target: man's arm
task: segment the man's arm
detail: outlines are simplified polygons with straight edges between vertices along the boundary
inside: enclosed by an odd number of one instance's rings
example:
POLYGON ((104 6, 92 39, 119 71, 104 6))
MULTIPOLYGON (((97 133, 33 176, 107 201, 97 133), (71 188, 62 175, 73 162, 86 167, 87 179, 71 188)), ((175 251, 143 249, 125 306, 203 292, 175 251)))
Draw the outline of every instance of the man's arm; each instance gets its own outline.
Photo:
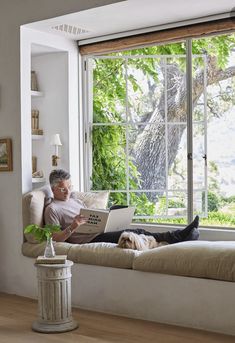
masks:
POLYGON ((84 216, 80 215, 78 215, 74 217, 72 224, 71 224, 62 231, 53 233, 52 238, 54 241, 59 242, 63 242, 67 240, 76 230, 79 226, 87 222, 87 220, 84 216))
MULTIPOLYGON (((87 220, 84 216, 78 215, 76 216, 75 216, 71 224, 63 230, 53 233, 52 238, 54 241, 59 242, 63 242, 67 240, 77 228, 78 227, 86 222, 87 220)), ((48 206, 45 210, 44 217, 45 223, 48 224, 56 225, 60 225, 59 217, 57 213, 52 207, 48 206)))

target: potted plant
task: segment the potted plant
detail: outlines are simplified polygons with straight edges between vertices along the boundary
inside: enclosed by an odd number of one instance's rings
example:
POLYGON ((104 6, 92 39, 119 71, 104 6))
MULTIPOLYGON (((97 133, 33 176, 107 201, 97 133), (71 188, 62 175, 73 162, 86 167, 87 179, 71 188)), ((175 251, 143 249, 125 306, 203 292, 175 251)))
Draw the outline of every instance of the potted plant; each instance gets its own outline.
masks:
POLYGON ((53 246, 52 237, 52 233, 60 231, 60 225, 54 225, 48 224, 46 225, 42 228, 39 226, 35 224, 31 224, 27 226, 26 226, 24 230, 25 235, 26 234, 33 234, 33 235, 37 241, 38 240, 40 243, 44 241, 48 241, 47 242, 44 253, 44 257, 46 258, 50 258, 55 256, 55 251, 53 246))

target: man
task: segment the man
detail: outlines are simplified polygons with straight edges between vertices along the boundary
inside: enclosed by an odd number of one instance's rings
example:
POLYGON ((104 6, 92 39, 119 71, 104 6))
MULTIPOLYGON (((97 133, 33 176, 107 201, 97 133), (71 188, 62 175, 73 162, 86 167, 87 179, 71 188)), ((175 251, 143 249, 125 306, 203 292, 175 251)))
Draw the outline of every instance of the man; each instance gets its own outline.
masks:
POLYGON ((195 217, 194 221, 185 228, 181 230, 177 230, 160 233, 152 233, 142 229, 124 230, 98 234, 85 234, 77 233, 76 229, 87 221, 87 219, 79 214, 81 208, 86 207, 83 203, 77 199, 74 199, 71 195, 72 187, 70 174, 62 169, 58 169, 51 172, 49 178, 50 184, 54 197, 51 203, 45 208, 44 219, 46 224, 59 224, 61 227, 61 231, 53 234, 53 240, 60 242, 78 243, 78 244, 98 242, 106 242, 117 243, 120 236, 123 231, 131 231, 140 234, 150 235, 154 237, 157 242, 165 241, 171 244, 189 240, 197 240, 199 236, 198 228, 199 224, 199 216, 195 217))

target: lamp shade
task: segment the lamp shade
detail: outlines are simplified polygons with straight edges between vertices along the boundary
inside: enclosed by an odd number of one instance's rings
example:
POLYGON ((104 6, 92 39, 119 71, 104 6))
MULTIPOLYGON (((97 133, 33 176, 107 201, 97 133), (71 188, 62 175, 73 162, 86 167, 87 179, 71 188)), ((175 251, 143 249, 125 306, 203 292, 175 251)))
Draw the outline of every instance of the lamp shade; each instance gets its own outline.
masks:
POLYGON ((53 134, 51 138, 50 145, 61 146, 62 146, 61 140, 60 139, 60 135, 58 134, 53 134))

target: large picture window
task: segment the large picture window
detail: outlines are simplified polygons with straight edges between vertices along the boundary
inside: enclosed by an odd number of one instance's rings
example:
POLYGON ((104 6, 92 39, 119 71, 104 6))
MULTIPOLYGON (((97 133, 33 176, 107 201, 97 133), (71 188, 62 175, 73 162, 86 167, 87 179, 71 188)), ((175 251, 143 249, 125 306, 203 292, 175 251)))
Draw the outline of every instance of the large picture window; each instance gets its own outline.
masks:
POLYGON ((235 177, 232 172, 234 164, 233 153, 224 150, 234 136, 235 128, 233 117, 235 113, 234 101, 235 97, 234 85, 235 65, 235 34, 230 34, 195 40, 192 41, 192 53, 189 57, 185 41, 170 44, 147 47, 104 55, 85 57, 86 65, 87 94, 85 125, 86 187, 94 191, 109 190, 111 203, 127 204, 136 206, 135 218, 139 221, 186 223, 189 216, 189 202, 191 202, 191 215, 199 214, 207 225, 235 226, 235 217, 233 213, 235 206, 235 177), (192 101, 192 114, 189 122, 188 96, 192 101), (187 62, 191 58, 192 72, 187 74, 187 62), (191 78, 192 87, 191 92, 187 89, 187 78, 191 78), (193 173, 188 172, 188 161, 192 161, 193 173), (189 145, 194 148, 189 152, 189 145), (191 181, 192 188, 188 188, 191 181))

